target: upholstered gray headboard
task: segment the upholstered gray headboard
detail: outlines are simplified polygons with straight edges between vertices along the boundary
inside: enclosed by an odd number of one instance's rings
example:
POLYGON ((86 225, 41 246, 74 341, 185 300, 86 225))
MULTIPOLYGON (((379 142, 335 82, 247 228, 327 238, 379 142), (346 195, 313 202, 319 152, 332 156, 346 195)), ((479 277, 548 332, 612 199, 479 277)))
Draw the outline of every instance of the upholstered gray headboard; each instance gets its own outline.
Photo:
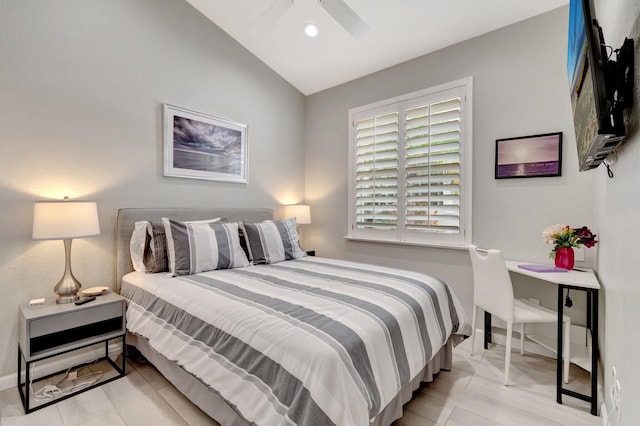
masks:
POLYGON ((133 270, 130 255, 130 240, 134 227, 135 222, 146 220, 160 222, 163 217, 181 221, 209 219, 219 217, 234 221, 257 222, 273 218, 273 210, 264 208, 126 208, 118 210, 116 230, 116 288, 113 290, 119 293, 123 276, 133 270))

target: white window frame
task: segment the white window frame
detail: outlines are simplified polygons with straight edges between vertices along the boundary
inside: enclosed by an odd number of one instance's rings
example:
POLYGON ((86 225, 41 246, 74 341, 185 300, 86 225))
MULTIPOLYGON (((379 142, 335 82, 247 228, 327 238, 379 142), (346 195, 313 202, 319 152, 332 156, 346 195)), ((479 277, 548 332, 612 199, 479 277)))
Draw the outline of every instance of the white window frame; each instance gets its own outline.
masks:
MULTIPOLYGON (((349 119, 349 161, 348 220, 347 239, 402 244, 432 246, 454 248, 466 248, 472 241, 472 117, 472 77, 467 77, 462 79, 370 104, 350 109, 348 113, 349 119), (460 127, 460 193, 459 197, 460 207, 460 234, 417 233, 406 233, 403 223, 404 213, 404 196, 399 194, 405 192, 405 178, 400 171, 398 177, 399 199, 403 203, 398 205, 399 217, 397 229, 393 231, 369 229, 358 229, 356 225, 356 139, 355 118, 358 114, 372 110, 393 109, 402 114, 408 105, 412 104, 416 99, 434 95, 439 92, 458 90, 461 94, 460 127)), ((398 160, 402 161, 405 152, 404 139, 404 130, 400 129, 398 160)), ((400 122, 405 122, 403 117, 400 122)))

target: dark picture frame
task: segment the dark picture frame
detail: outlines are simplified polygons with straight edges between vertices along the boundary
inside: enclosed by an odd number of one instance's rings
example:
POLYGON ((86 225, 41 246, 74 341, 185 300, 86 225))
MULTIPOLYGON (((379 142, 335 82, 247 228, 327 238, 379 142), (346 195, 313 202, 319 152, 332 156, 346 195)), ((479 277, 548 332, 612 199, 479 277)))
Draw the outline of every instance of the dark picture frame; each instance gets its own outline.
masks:
POLYGON ((536 177, 552 177, 561 176, 562 164, 562 132, 549 133, 519 137, 500 139, 496 140, 495 155, 495 179, 527 178, 536 177))
POLYGON ((247 183, 248 152, 247 145, 247 126, 203 113, 164 103, 164 144, 165 151, 164 176, 223 181, 228 182, 247 183))

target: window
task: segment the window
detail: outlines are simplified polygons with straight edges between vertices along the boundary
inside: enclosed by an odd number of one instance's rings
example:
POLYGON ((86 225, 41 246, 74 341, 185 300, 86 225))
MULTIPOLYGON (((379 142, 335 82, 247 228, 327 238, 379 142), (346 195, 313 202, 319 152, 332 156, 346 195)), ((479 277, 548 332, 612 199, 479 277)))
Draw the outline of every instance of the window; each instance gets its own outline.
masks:
POLYGON ((471 99, 472 79, 469 78, 369 105, 349 110, 350 135, 349 144, 350 159, 349 224, 348 237, 383 241, 455 246, 463 246, 471 242, 471 99))

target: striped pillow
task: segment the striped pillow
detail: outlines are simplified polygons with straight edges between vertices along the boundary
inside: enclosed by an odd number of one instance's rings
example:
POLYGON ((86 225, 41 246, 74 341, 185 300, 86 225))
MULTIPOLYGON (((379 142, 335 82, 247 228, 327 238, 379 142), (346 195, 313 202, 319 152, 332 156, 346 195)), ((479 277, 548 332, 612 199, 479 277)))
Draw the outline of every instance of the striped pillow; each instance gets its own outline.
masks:
POLYGON ((139 221, 134 224, 134 229, 130 241, 130 253, 133 267, 135 271, 153 273, 167 271, 166 237, 163 224, 149 221, 139 221))
POLYGON ((294 217, 289 219, 276 221, 267 221, 259 223, 244 223, 240 222, 240 231, 246 245, 251 260, 257 264, 270 264, 302 257, 306 257, 306 253, 300 248, 296 226, 296 221, 294 217))
POLYGON ((162 218, 167 238, 167 249, 170 271, 173 276, 180 275, 186 275, 218 269, 227 269, 248 266, 249 262, 240 245, 238 223, 195 223, 179 222, 166 218, 162 218))
POLYGON ((145 272, 150 273, 168 272, 167 244, 165 230, 162 223, 152 222, 147 222, 147 234, 145 246, 145 251, 143 257, 143 261, 145 268, 145 272))
MULTIPOLYGON (((134 229, 130 241, 130 251, 131 259, 134 270, 141 272, 154 273, 168 271, 167 242, 163 223, 147 221, 139 221, 134 224, 134 229)), ((227 219, 218 218, 195 221, 189 221, 184 223, 208 223, 222 221, 227 221, 227 219)))

